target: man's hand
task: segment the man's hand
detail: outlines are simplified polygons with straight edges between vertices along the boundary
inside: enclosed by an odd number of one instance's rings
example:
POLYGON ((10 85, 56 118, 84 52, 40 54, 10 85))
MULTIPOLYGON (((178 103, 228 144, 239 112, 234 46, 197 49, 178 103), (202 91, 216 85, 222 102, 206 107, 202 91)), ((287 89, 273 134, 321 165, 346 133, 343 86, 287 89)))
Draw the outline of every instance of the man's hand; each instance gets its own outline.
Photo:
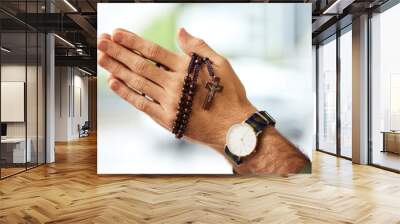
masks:
MULTIPOLYGON (((189 62, 191 53, 195 53, 204 58, 209 58, 212 62, 216 75, 220 77, 223 90, 215 95, 210 110, 203 110, 202 105, 208 91, 204 88, 209 77, 204 66, 199 75, 197 92, 194 98, 191 114, 184 138, 210 146, 223 154, 226 133, 233 124, 242 122, 257 110, 248 100, 243 86, 227 60, 212 49, 202 40, 194 37, 181 28, 178 33, 179 45, 186 55, 181 55, 163 48, 142 38, 135 34, 118 28, 112 35, 104 34, 98 39, 98 48, 100 52, 98 56, 98 64, 110 72, 109 85, 114 92, 138 109, 147 114, 160 125, 171 131, 176 116, 177 108, 189 62), (157 66, 154 61, 167 67, 169 71, 157 66), (154 100, 147 99, 144 94, 154 100)), ((259 138, 256 152, 245 158, 243 164, 234 169, 239 173, 279 173, 283 174, 299 172, 310 160, 285 138, 273 127, 267 127, 259 138)))
POLYGON ((223 91, 216 94, 209 110, 202 110, 202 104, 207 94, 205 85, 209 78, 204 65, 199 75, 197 92, 194 98, 192 113, 184 137, 190 140, 208 145, 222 153, 224 147, 226 131, 235 123, 240 123, 256 111, 247 98, 243 86, 227 60, 212 49, 202 40, 192 36, 183 29, 179 30, 178 35, 179 45, 186 55, 182 55, 172 52, 142 38, 135 34, 118 28, 111 36, 103 33, 98 42, 98 48, 100 52, 98 58, 98 64, 111 73, 109 80, 109 85, 113 91, 138 109, 144 112, 162 126, 170 130, 175 119, 178 104, 191 53, 196 53, 203 57, 208 57, 213 63, 213 67, 217 76, 221 77, 221 83, 224 87, 223 91), (169 72, 159 67, 147 59, 157 62, 169 68, 169 72), (140 95, 137 91, 145 94, 155 100, 152 101, 140 95))

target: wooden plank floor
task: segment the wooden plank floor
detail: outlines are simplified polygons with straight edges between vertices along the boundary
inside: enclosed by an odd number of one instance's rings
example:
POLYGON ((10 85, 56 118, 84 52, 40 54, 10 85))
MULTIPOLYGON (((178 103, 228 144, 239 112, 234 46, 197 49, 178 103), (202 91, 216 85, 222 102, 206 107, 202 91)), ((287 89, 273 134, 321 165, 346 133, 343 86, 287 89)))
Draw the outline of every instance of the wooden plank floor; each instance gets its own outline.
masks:
POLYGON ((150 176, 96 176, 96 138, 90 137, 67 144, 57 144, 56 163, 40 167, 4 180, 0 181, 0 223, 173 223, 343 223, 400 223, 400 175, 368 166, 352 165, 350 161, 340 159, 321 153, 314 153, 313 175, 296 175, 288 177, 271 176, 257 177, 234 177, 200 176, 179 177, 169 176, 158 177, 150 176))

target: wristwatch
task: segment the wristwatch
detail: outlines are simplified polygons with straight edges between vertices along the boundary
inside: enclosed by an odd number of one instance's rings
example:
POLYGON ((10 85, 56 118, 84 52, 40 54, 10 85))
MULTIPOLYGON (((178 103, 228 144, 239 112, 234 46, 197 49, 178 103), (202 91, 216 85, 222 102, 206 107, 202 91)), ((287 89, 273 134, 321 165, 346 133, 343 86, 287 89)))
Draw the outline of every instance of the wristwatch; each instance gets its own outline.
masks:
POLYGON ((226 144, 224 150, 225 154, 234 164, 239 165, 242 163, 242 159, 246 157, 256 150, 257 142, 257 136, 262 133, 265 128, 270 125, 275 126, 275 120, 265 111, 259 111, 251 115, 248 119, 241 123, 232 125, 229 129, 226 136, 226 144))

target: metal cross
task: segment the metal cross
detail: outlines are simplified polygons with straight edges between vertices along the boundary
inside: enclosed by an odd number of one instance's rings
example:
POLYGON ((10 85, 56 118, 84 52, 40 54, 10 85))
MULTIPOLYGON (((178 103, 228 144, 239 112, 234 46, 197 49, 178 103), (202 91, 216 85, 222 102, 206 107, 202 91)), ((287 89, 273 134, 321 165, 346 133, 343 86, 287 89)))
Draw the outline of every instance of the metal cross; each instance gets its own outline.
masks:
POLYGON ((218 77, 214 77, 212 81, 209 81, 207 82, 205 87, 208 91, 208 93, 203 104, 203 108, 204 110, 208 110, 212 102, 214 96, 216 92, 222 92, 223 88, 223 86, 219 84, 220 80, 220 78, 218 77))

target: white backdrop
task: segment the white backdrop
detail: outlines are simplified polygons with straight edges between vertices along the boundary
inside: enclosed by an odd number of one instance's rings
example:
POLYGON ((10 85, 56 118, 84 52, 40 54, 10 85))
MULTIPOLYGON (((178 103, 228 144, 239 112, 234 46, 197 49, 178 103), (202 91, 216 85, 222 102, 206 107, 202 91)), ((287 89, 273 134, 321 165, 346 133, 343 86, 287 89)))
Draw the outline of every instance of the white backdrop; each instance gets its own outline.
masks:
MULTIPOLYGON (((111 33, 113 29, 121 27, 142 35, 172 50, 178 50, 175 38, 176 31, 181 27, 185 27, 191 33, 206 40, 217 51, 228 57, 247 90, 248 97, 258 108, 267 110, 277 121, 278 129, 308 155, 311 156, 314 128, 314 109, 313 105, 314 95, 311 65, 311 4, 257 4, 253 3, 239 4, 160 4, 138 3, 116 4, 98 4, 98 35, 104 32, 111 33)), ((105 174, 232 174, 232 168, 225 158, 207 147, 176 140, 174 136, 159 126, 145 115, 139 112, 110 91, 106 84, 107 73, 98 67, 98 173, 105 174)))

